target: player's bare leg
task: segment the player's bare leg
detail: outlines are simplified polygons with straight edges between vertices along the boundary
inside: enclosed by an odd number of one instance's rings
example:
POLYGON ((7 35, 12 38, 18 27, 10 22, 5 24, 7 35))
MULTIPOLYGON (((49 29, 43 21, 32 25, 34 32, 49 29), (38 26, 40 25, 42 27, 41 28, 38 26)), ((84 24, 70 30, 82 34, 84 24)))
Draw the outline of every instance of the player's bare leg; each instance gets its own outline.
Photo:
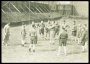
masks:
POLYGON ((61 54, 61 50, 62 46, 59 46, 58 50, 57 55, 60 55, 61 54))
POLYGON ((32 48, 33 52, 35 52, 35 45, 34 43, 32 48))
POLYGON ((86 51, 85 50, 85 46, 82 46, 82 52, 86 51))
POLYGON ((22 46, 24 46, 25 42, 26 41, 22 40, 22 46))
POLYGON ((64 54, 67 55, 67 53, 66 46, 63 46, 64 50, 64 54))
POLYGON ((33 44, 30 44, 29 46, 29 50, 31 53, 32 49, 33 44))

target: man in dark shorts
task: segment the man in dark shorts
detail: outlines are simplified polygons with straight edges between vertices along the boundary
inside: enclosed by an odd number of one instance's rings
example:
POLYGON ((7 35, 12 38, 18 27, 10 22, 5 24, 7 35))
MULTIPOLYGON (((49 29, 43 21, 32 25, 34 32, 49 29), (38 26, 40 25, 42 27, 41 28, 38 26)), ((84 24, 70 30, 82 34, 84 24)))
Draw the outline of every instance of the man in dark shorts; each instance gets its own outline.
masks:
POLYGON ((67 30, 64 28, 62 28, 63 31, 61 33, 59 37, 59 44, 58 55, 61 53, 61 48, 63 45, 64 49, 64 54, 66 55, 67 54, 66 51, 66 46, 68 37, 67 30))
POLYGON ((7 42, 9 41, 10 35, 10 23, 9 23, 5 25, 4 30, 5 36, 4 37, 3 44, 7 46, 8 43, 7 42))
POLYGON ((31 52, 31 51, 35 52, 35 49, 37 41, 37 32, 35 26, 35 25, 30 26, 32 27, 32 28, 29 33, 30 39, 29 51, 31 52))

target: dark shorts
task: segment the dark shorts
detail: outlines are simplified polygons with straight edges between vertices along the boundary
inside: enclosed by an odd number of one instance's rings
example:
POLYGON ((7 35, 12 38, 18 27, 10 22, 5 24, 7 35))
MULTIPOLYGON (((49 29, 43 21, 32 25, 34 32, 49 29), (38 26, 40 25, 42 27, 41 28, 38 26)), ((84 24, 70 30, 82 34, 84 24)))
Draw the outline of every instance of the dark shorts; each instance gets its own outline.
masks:
POLYGON ((66 46, 67 40, 68 39, 59 39, 59 46, 63 46, 61 45, 66 46))
POLYGON ((43 34, 44 36, 44 28, 41 28, 40 30, 40 34, 43 34))
POLYGON ((45 29, 46 31, 47 34, 49 31, 49 29, 48 28, 45 29))
POLYGON ((31 36, 30 41, 31 44, 37 44, 37 37, 35 36, 31 36))
POLYGON ((76 36, 77 32, 78 31, 72 31, 72 35, 75 36, 76 36))
POLYGON ((81 40, 81 45, 84 46, 86 41, 88 40, 85 38, 81 40))
POLYGON ((35 44, 37 44, 37 36, 35 36, 35 44))
POLYGON ((55 30, 54 35, 54 38, 56 34, 57 36, 59 34, 59 30, 57 30, 59 29, 55 30))

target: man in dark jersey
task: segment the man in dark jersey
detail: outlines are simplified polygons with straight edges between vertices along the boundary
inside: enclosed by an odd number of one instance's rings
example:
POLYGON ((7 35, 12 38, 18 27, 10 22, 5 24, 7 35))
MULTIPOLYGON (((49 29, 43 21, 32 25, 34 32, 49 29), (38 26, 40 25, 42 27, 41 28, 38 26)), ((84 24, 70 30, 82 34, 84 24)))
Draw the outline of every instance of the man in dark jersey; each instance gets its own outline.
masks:
POLYGON ((59 38, 59 44, 58 55, 61 53, 61 48, 63 45, 64 49, 64 54, 66 55, 67 54, 66 50, 66 46, 68 37, 67 30, 64 28, 62 28, 63 30, 60 35, 59 38))

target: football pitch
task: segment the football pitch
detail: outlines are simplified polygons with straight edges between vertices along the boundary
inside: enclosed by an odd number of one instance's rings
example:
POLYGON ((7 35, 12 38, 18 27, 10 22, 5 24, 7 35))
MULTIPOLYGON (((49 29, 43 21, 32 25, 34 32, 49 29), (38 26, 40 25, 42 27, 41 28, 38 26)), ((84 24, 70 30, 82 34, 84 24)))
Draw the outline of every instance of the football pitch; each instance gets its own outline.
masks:
MULTIPOLYGON (((86 62, 90 61, 88 59, 88 45, 86 42, 86 45, 85 52, 81 52, 81 45, 78 45, 77 42, 73 42, 69 41, 67 43, 67 53, 66 57, 64 54, 62 54, 58 56, 57 55, 57 50, 59 45, 58 44, 58 40, 55 40, 55 44, 54 45, 49 43, 49 40, 38 37, 38 42, 36 46, 36 51, 35 53, 29 52, 28 48, 30 40, 29 38, 29 34, 28 34, 30 29, 30 25, 29 25, 26 27, 27 31, 26 42, 27 42, 23 48, 20 44, 21 44, 21 33, 20 35, 21 31, 21 26, 15 27, 11 27, 10 30, 11 33, 10 40, 8 43, 8 46, 2 46, 2 62, 5 63, 9 63, 13 62, 18 63, 37 63, 41 62, 54 63, 52 62, 59 63, 65 63, 70 62, 68 63, 77 62, 86 62)), ((4 35, 4 34, 2 31, 2 40, 4 35)), ((63 48, 62 51, 63 53, 63 48)), ((2 30, 3 32, 3 29, 2 30)))

